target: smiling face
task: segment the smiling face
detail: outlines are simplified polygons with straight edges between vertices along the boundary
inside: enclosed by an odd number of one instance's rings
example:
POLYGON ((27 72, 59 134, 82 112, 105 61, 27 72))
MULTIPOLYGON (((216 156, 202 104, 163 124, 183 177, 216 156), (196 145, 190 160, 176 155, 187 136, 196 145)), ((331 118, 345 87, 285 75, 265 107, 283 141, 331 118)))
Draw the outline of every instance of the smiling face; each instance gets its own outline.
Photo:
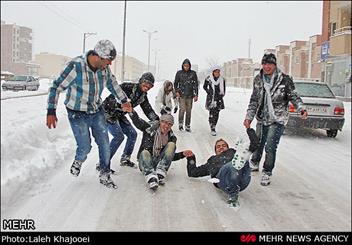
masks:
POLYGON ((225 151, 229 149, 227 142, 222 139, 221 139, 217 141, 216 142, 215 147, 215 151, 216 155, 218 155, 225 151))
POLYGON ((162 120, 160 120, 160 127, 161 133, 165 135, 166 134, 170 131, 173 125, 172 123, 162 120))
POLYGON ((146 82, 142 82, 141 84, 140 82, 140 88, 142 92, 146 92, 150 90, 153 86, 151 83, 146 82))
POLYGON ((276 68, 276 65, 271 63, 264 63, 262 66, 264 74, 268 75, 272 75, 274 72, 276 68))

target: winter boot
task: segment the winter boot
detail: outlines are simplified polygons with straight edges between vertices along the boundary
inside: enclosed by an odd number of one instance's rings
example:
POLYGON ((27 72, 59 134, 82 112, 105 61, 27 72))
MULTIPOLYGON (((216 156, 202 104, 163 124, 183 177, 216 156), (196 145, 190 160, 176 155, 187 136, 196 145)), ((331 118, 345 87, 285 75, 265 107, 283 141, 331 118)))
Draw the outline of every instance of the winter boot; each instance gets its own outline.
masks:
POLYGON ((263 186, 266 186, 270 184, 270 180, 271 176, 264 172, 262 176, 261 183, 259 183, 263 186))
POLYGON ((240 205, 239 200, 239 195, 237 194, 230 196, 228 200, 228 202, 231 208, 232 207, 239 208, 240 205))
POLYGON ((150 189, 155 190, 158 188, 158 179, 156 175, 152 173, 150 175, 149 173, 146 177, 146 180, 147 184, 150 189))
POLYGON ((191 130, 190 126, 186 126, 186 130, 187 132, 191 132, 191 130))
POLYGON ((83 162, 82 162, 75 160, 74 161, 70 169, 71 174, 76 177, 79 175, 81 167, 83 162))
POLYGON ((117 186, 113 181, 110 175, 110 172, 103 172, 105 173, 100 173, 100 183, 104 185, 109 188, 112 188, 117 189, 117 186))
POLYGON ((259 171, 259 164, 255 163, 251 160, 249 160, 249 162, 250 168, 252 172, 259 171))
POLYGON ((217 134, 215 128, 216 127, 212 128, 211 129, 211 134, 212 136, 216 136, 217 134))

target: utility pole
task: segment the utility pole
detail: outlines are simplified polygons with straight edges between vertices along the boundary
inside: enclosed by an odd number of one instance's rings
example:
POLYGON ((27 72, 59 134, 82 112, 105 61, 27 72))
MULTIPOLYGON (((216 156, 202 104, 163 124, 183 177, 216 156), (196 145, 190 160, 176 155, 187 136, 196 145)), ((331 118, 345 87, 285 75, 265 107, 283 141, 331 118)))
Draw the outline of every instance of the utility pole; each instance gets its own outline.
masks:
POLYGON ((121 73, 121 82, 125 81, 124 80, 124 76, 125 70, 124 71, 125 55, 125 41, 126 25, 126 14, 127 4, 127 0, 125 0, 124 3, 124 15, 123 32, 123 45, 122 56, 121 73))
POLYGON ((89 32, 85 32, 83 38, 83 55, 85 52, 85 42, 86 38, 92 35, 96 35, 97 33, 96 32, 94 33, 89 32))
POLYGON ((155 55, 155 60, 154 64, 155 70, 155 77, 157 72, 156 66, 157 64, 157 52, 161 50, 159 49, 154 49, 155 55))
POLYGON ((149 73, 150 65, 150 43, 152 34, 159 32, 157 31, 149 32, 145 30, 142 31, 148 34, 148 41, 149 39, 148 44, 148 71, 149 73))
POLYGON ((251 38, 249 38, 248 43, 248 57, 250 60, 250 54, 251 42, 251 38))

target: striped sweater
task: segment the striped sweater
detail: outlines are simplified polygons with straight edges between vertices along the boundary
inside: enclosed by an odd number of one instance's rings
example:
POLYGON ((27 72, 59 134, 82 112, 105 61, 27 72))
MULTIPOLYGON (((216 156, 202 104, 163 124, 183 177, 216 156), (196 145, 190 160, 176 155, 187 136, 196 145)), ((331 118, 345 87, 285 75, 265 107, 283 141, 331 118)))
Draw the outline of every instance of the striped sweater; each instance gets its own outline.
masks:
POLYGON ((67 89, 65 103, 66 107, 72 110, 85 112, 90 114, 95 113, 99 110, 102 104, 101 94, 105 87, 122 103, 128 102, 128 98, 118 84, 108 65, 103 71, 99 69, 95 72, 92 71, 88 65, 87 58, 90 53, 89 51, 85 55, 79 56, 70 61, 57 79, 53 81, 53 85, 49 88, 48 105, 47 107, 48 111, 48 115, 55 115, 58 100, 60 92, 61 92, 67 89))

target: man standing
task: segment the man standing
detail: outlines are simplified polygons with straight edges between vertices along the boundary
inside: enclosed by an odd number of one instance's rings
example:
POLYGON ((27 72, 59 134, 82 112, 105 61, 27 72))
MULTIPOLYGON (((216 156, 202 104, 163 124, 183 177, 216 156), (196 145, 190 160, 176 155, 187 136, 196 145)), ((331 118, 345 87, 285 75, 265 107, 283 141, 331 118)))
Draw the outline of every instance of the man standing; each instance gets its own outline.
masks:
POLYGON ((92 147, 91 144, 90 129, 99 149, 99 159, 101 168, 100 175, 100 183, 108 187, 117 188, 110 176, 110 152, 108 134, 104 113, 102 109, 102 102, 101 95, 105 86, 122 102, 122 110, 129 111, 132 109, 127 97, 118 84, 115 77, 111 72, 109 67, 116 56, 116 49, 110 40, 101 40, 96 45, 94 49, 87 52, 85 55, 79 56, 70 61, 58 78, 54 81, 49 91, 47 113, 47 125, 49 129, 56 126, 57 119, 56 114, 57 101, 61 92, 67 89, 65 103, 68 114, 68 117, 77 145, 75 158, 70 170, 71 174, 75 176, 79 175, 81 167, 92 147))
POLYGON ((195 103, 198 99, 198 90, 199 84, 197 75, 195 71, 191 70, 191 64, 189 59, 185 59, 182 64, 182 69, 177 72, 175 76, 174 86, 177 98, 179 98, 179 104, 180 108, 178 122, 179 120, 179 130, 183 130, 184 115, 186 111, 186 121, 185 126, 187 132, 191 132, 190 124, 191 122, 191 114, 193 99, 195 103))
POLYGON ((262 173, 261 185, 265 186, 270 184, 270 180, 276 159, 276 152, 279 141, 284 131, 284 127, 288 120, 289 113, 288 110, 288 104, 290 100, 301 115, 303 119, 306 119, 308 115, 306 111, 303 107, 302 101, 295 91, 294 83, 289 76, 281 72, 281 70, 276 67, 276 58, 274 54, 268 53, 263 56, 262 61, 262 68, 259 74, 254 78, 253 85, 253 89, 248 107, 246 116, 243 124, 246 128, 250 128, 250 125, 255 116, 257 120, 256 133, 260 141, 260 146, 252 155, 250 163, 252 171, 259 171, 259 163, 261 159, 264 147, 266 153, 262 173))
MULTIPOLYGON (((104 100, 103 105, 107 122, 108 130, 112 134, 113 138, 110 143, 110 158, 111 160, 124 139, 125 134, 127 138, 126 144, 120 160, 120 165, 123 166, 135 167, 135 163, 130 160, 131 155, 134 149, 137 136, 137 132, 136 131, 126 116, 126 112, 121 109, 121 105, 112 93, 104 100)), ((132 108, 134 108, 139 105, 149 120, 154 121, 159 119, 158 115, 155 112, 150 104, 146 93, 154 86, 154 76, 149 72, 145 72, 140 78, 138 83, 126 82, 122 83, 120 86, 130 100, 132 108)), ((99 164, 96 169, 99 170, 99 164)))

